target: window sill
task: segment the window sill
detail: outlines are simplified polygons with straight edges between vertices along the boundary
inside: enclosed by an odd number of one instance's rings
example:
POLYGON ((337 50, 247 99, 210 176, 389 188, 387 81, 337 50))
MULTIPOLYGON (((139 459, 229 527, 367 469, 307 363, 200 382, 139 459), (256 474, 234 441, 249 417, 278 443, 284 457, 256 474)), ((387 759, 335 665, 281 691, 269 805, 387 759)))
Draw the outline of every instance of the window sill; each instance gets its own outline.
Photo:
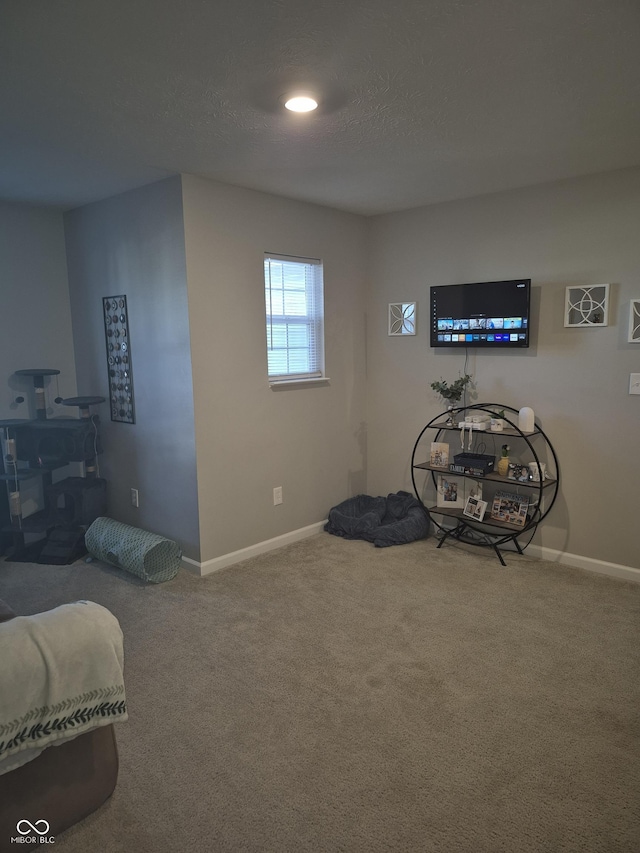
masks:
POLYGON ((270 388, 275 391, 284 390, 300 387, 304 387, 322 385, 328 385, 330 381, 329 377, 315 377, 317 378, 298 379, 284 380, 270 381, 270 388))

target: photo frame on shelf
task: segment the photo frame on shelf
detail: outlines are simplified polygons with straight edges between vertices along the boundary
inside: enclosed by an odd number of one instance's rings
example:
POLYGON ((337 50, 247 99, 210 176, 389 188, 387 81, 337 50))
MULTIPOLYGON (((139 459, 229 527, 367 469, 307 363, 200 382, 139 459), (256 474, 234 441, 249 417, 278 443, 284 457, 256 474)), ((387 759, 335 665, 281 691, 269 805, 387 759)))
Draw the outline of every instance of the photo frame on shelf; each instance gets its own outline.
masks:
POLYGON ((508 470, 508 479, 516 481, 525 482, 530 479, 530 470, 528 464, 510 463, 508 470))
POLYGON ((497 491, 494 496, 492 503, 490 515, 491 519, 507 523, 519 527, 524 527, 527 520, 527 513, 530 501, 529 496, 503 491, 497 491))
POLYGON ((609 289, 610 285, 607 283, 603 284, 584 286, 570 286, 565 289, 565 308, 564 327, 595 327, 608 325, 609 289))
POLYGON ((415 336, 417 329, 417 302, 401 302, 399 303, 389 303, 388 310, 388 336, 415 336))
POLYGON ((463 511, 463 515, 467 516, 477 521, 482 521, 484 517, 488 505, 486 501, 471 496, 468 497, 463 511))
POLYGON ((437 506, 442 508, 453 509, 463 509, 466 503, 465 488, 465 478, 457 475, 444 475, 438 475, 437 486, 437 506))
POLYGON ((450 448, 448 443, 442 442, 432 442, 430 449, 430 464, 432 467, 441 468, 448 470, 449 462, 449 452, 450 448))

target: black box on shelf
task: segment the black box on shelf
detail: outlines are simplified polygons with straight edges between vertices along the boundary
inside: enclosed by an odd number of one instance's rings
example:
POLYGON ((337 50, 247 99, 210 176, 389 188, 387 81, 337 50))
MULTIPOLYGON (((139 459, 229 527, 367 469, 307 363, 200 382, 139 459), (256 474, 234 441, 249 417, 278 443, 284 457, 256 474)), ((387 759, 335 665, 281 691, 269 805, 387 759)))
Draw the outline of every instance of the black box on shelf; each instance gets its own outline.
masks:
POLYGON ((494 471, 495 457, 487 454, 462 453, 454 455, 454 461, 450 463, 449 470, 456 473, 469 475, 477 477, 482 477, 494 471))

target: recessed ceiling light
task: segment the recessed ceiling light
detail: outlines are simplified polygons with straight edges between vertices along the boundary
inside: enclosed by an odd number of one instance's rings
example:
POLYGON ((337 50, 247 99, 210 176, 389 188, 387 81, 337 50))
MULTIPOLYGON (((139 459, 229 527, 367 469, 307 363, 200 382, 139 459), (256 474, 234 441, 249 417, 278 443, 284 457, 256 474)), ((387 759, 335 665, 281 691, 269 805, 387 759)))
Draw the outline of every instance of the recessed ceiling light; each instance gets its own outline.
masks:
POLYGON ((287 109, 296 112, 309 112, 315 110, 318 106, 317 101, 312 97, 304 95, 297 95, 295 96, 288 97, 284 104, 287 109))

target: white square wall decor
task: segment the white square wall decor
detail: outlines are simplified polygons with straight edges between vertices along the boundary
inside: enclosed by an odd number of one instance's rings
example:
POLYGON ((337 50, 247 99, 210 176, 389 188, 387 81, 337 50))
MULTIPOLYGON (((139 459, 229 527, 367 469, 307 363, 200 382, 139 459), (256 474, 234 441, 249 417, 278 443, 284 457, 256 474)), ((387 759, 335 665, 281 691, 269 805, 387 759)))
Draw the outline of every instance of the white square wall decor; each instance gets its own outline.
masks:
POLYGON ((628 342, 633 343, 640 343, 640 298, 638 299, 633 299, 630 301, 629 312, 629 327, 628 342))
POLYGON ((416 302, 389 303, 388 328, 388 336, 407 336, 416 335, 417 319, 417 306, 416 302))
POLYGON ((609 283, 604 284, 585 286, 570 286, 565 289, 565 308, 564 327, 583 327, 606 326, 608 325, 609 283))

